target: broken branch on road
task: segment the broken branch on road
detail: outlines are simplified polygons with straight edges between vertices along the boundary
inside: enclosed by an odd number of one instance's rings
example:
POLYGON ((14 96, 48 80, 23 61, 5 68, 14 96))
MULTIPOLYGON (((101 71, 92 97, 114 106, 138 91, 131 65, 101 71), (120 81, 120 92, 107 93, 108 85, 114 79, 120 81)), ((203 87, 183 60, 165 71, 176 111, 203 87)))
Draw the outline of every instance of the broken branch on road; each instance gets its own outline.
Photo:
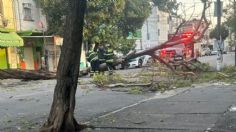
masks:
POLYGON ((10 69, 4 70, 0 69, 0 79, 18 79, 27 80, 25 81, 30 80, 43 80, 54 79, 56 78, 56 74, 51 72, 39 71, 22 70, 16 69, 10 69))

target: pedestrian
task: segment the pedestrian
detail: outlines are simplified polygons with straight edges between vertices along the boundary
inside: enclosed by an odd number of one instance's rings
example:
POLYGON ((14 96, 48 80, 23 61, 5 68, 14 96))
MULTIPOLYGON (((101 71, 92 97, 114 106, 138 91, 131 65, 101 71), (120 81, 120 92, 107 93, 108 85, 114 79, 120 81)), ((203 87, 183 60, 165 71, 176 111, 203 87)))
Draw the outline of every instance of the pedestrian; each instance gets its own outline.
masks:
POLYGON ((86 56, 87 56, 88 63, 89 61, 91 65, 91 69, 90 76, 93 76, 94 74, 99 72, 99 62, 97 53, 92 49, 94 48, 90 48, 90 49, 86 56))
POLYGON ((105 56, 106 62, 107 68, 108 66, 109 75, 112 75, 113 73, 113 69, 114 57, 114 53, 112 48, 110 44, 107 44, 106 47, 105 56))

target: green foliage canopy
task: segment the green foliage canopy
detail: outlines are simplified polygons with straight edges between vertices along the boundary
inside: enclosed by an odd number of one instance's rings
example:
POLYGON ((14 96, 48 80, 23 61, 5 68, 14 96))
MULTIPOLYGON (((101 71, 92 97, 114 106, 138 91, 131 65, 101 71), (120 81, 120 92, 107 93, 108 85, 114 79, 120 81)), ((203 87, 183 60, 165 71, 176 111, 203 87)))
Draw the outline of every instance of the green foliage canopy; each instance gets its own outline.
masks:
POLYGON ((154 5, 158 6, 159 9, 163 11, 165 11, 172 14, 175 14, 178 8, 179 4, 176 0, 153 0, 151 1, 155 4, 154 5))
MULTIPOLYGON (((229 0, 228 4, 229 3, 226 7, 228 8, 224 9, 224 16, 226 19, 226 25, 230 28, 232 32, 236 33, 236 10, 234 6, 234 1, 233 0, 229 0)), ((236 3, 235 5, 236 7, 236 3)))
MULTIPOLYGON (((228 37, 229 33, 229 32, 225 25, 222 25, 220 29, 221 33, 222 40, 224 40, 228 37)), ((210 38, 214 38, 219 40, 218 32, 217 25, 210 33, 210 38)))
MULTIPOLYGON (((95 43, 108 43, 112 44, 114 48, 118 48, 118 50, 122 50, 124 54, 130 49, 134 48, 134 40, 127 40, 128 32, 134 32, 141 28, 144 22, 151 12, 151 7, 150 2, 152 2, 160 8, 158 9, 166 11, 171 10, 167 12, 172 12, 177 9, 176 0, 88 0, 87 9, 85 17, 84 36, 84 41, 90 44, 95 43)), ((68 0, 40 0, 43 10, 47 17, 48 25, 48 29, 47 34, 51 35, 55 34, 63 36, 64 28, 64 22, 68 12, 68 0)))

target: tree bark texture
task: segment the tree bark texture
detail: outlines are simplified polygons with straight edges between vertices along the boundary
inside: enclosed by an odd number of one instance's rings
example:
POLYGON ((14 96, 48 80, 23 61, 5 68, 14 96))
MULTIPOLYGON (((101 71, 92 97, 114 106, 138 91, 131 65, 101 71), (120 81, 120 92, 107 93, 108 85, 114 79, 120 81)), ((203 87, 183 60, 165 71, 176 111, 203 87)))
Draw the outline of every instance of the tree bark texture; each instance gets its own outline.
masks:
POLYGON ((83 35, 84 15, 86 7, 86 0, 70 0, 69 3, 70 10, 66 20, 64 35, 64 39, 62 48, 62 52, 60 58, 57 73, 57 82, 56 86, 54 90, 54 95, 50 113, 47 121, 44 125, 39 131, 52 132, 72 132, 79 131, 81 127, 78 124, 74 117, 75 101, 75 96, 77 88, 80 64, 80 56, 81 52, 83 35))

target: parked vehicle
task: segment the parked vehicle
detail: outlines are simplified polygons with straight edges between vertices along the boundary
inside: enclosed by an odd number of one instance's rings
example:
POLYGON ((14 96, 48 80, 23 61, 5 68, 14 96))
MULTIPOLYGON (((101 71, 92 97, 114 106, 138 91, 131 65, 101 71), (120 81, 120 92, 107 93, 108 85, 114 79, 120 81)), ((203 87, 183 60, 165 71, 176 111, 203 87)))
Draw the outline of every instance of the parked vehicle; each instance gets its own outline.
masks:
POLYGON ((129 59, 128 68, 138 68, 142 67, 144 58, 144 56, 140 56, 142 57, 138 57, 130 60, 129 59))
POLYGON ((143 61, 142 66, 149 66, 154 60, 151 56, 147 55, 144 55, 144 57, 143 61))
POLYGON ((211 54, 211 50, 208 48, 204 48, 202 51, 201 55, 204 56, 210 56, 211 54))
POLYGON ((160 51, 160 55, 159 56, 163 59, 168 62, 175 61, 179 61, 184 59, 185 57, 186 59, 186 55, 185 48, 181 47, 171 47, 169 48, 165 48, 160 51))
POLYGON ((218 51, 214 50, 215 51, 211 51, 211 55, 217 55, 218 51))
POLYGON ((227 51, 225 50, 224 49, 223 54, 227 54, 227 51))
MULTIPOLYGON (((211 55, 217 55, 218 53, 218 51, 216 50, 212 51, 211 50, 211 55)), ((225 50, 223 50, 223 54, 227 54, 227 51, 225 50)))

